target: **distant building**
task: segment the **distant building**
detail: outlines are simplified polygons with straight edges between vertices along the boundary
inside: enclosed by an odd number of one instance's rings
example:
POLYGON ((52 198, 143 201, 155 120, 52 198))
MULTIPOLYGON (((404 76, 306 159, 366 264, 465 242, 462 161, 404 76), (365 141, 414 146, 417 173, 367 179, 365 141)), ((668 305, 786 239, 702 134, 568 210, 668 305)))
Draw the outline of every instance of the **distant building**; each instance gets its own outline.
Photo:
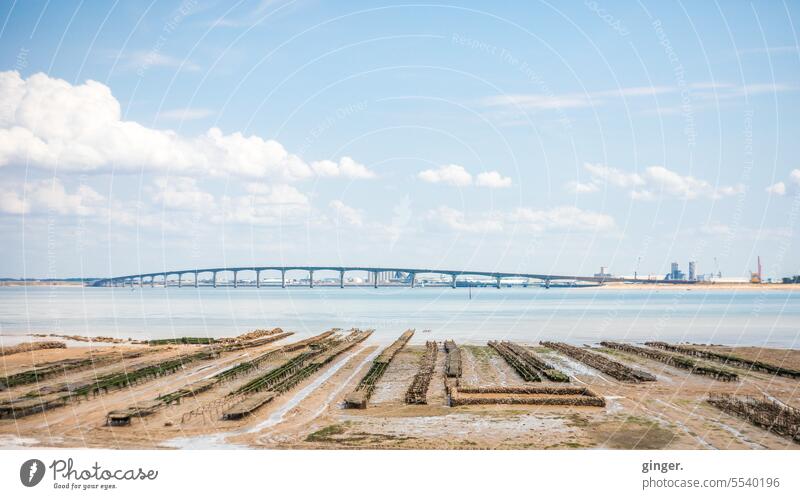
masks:
POLYGON ((606 272, 606 268, 605 266, 601 266, 600 268, 600 272, 594 274, 594 277, 601 278, 608 278, 613 277, 613 275, 609 273, 606 272))
POLYGON ((670 273, 666 277, 666 279, 671 280, 685 280, 685 274, 681 271, 677 262, 673 262, 671 265, 671 269, 670 273))
POLYGON ((689 273, 688 278, 690 281, 695 281, 697 280, 696 271, 696 262, 692 261, 689 262, 688 275, 689 273))

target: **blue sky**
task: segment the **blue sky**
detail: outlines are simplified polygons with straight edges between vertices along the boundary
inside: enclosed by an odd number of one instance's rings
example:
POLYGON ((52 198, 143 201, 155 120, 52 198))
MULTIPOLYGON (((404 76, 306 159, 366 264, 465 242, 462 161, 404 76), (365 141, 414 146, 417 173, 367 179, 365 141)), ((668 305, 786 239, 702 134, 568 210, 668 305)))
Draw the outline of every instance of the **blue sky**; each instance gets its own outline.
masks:
POLYGON ((289 1, 223 2, 186 0, 181 2, 3 2, 0 10, 0 228, 3 240, 0 276, 95 276, 213 265, 327 264, 409 266, 587 274, 604 265, 616 274, 664 274, 672 261, 697 260, 700 273, 721 270, 724 275, 745 275, 760 254, 770 276, 800 273, 797 218, 800 213, 800 56, 797 33, 799 5, 787 2, 615 2, 531 3, 458 2, 435 4, 289 1))

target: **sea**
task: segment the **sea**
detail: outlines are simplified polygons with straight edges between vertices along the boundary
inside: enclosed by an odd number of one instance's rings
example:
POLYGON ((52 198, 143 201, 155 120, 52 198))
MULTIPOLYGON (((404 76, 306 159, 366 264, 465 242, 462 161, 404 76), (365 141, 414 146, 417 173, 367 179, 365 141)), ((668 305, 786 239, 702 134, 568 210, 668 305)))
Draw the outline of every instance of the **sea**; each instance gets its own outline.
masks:
POLYGON ((0 344, 7 345, 30 340, 32 334, 54 334, 115 337, 144 340, 185 336, 208 337, 231 337, 256 329, 279 327, 296 333, 296 339, 334 328, 374 328, 371 343, 389 343, 406 329, 416 329, 412 343, 446 339, 479 344, 492 340, 508 340, 532 343, 544 340, 562 341, 575 344, 595 344, 605 339, 632 342, 659 341, 800 348, 800 293, 775 290, 707 290, 689 287, 638 289, 633 287, 558 289, 528 288, 434 288, 386 287, 382 288, 294 287, 231 288, 158 287, 112 288, 31 286, 27 287, 0 287, 0 344))

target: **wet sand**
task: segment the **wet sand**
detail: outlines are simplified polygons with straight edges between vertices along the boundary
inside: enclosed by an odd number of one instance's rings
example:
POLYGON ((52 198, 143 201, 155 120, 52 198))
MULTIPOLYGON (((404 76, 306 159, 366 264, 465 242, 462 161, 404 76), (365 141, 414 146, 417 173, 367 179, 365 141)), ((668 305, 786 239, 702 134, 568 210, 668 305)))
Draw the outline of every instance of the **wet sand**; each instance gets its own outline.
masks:
MULTIPOLYGON (((523 405, 448 406, 444 388, 444 353, 440 351, 428 392, 428 405, 405 405, 405 393, 417 369, 424 349, 421 339, 413 338, 395 357, 378 383, 366 409, 344 409, 343 397, 356 386, 384 345, 366 341, 343 353, 309 377, 238 422, 220 419, 232 399, 228 395, 237 387, 285 362, 290 354, 278 356, 245 375, 224 382, 145 417, 134 417, 130 426, 106 426, 106 413, 147 401, 302 338, 289 337, 281 342, 223 354, 218 358, 196 362, 175 373, 67 404, 63 407, 16 419, 0 419, 0 448, 28 447, 175 448, 296 448, 533 449, 606 448, 633 449, 800 449, 798 444, 721 412, 704 401, 711 391, 773 398, 794 407, 800 407, 800 380, 732 368, 739 376, 738 382, 721 382, 625 352, 596 349, 625 364, 655 374, 657 382, 635 384, 620 382, 555 351, 536 345, 526 346, 572 378, 571 385, 587 387, 606 400, 605 408, 523 405)), ((97 374, 202 348, 182 345, 159 347, 117 345, 105 347, 78 347, 13 354, 0 361, 0 372, 3 376, 31 368, 35 364, 129 349, 146 349, 145 355, 95 369, 97 374)), ((463 384, 473 386, 517 386, 525 384, 514 369, 489 346, 463 344, 463 384)), ((793 368, 800 366, 800 350, 716 346, 712 348, 793 368)), ((78 381, 93 373, 79 370, 40 383, 44 385, 78 381)), ((3 400, 31 391, 31 384, 0 391, 3 400)))

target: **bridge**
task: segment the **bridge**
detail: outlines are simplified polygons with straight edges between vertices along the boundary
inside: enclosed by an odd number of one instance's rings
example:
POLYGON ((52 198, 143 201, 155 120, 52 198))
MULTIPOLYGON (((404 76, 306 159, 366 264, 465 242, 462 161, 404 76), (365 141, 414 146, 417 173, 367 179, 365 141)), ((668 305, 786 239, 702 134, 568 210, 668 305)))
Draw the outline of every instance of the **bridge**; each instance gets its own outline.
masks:
POLYGON ((379 285, 379 274, 386 272, 395 273, 400 272, 407 276, 407 281, 412 288, 416 286, 418 275, 450 275, 451 287, 455 288, 459 277, 469 276, 476 277, 488 277, 494 280, 494 287, 501 288, 503 278, 531 279, 541 281, 547 285, 554 281, 575 281, 605 283, 611 282, 688 284, 693 281, 666 281, 658 279, 633 279, 621 277, 609 277, 516 273, 457 270, 384 267, 302 266, 249 266, 247 267, 223 267, 164 271, 104 278, 94 281, 91 285, 95 287, 140 286, 147 284, 154 288, 157 278, 164 287, 168 286, 170 276, 177 276, 177 287, 183 287, 183 275, 193 276, 188 285, 195 287, 200 287, 200 274, 211 274, 211 286, 217 287, 217 276, 221 273, 231 274, 233 278, 232 284, 235 289, 240 285, 239 274, 246 272, 255 274, 255 287, 260 288, 262 284, 261 275, 264 272, 280 273, 282 288, 287 287, 286 274, 290 271, 303 271, 308 273, 308 286, 314 288, 314 272, 330 271, 339 273, 339 287, 345 288, 345 273, 350 272, 366 272, 370 277, 370 281, 376 289, 379 285))

